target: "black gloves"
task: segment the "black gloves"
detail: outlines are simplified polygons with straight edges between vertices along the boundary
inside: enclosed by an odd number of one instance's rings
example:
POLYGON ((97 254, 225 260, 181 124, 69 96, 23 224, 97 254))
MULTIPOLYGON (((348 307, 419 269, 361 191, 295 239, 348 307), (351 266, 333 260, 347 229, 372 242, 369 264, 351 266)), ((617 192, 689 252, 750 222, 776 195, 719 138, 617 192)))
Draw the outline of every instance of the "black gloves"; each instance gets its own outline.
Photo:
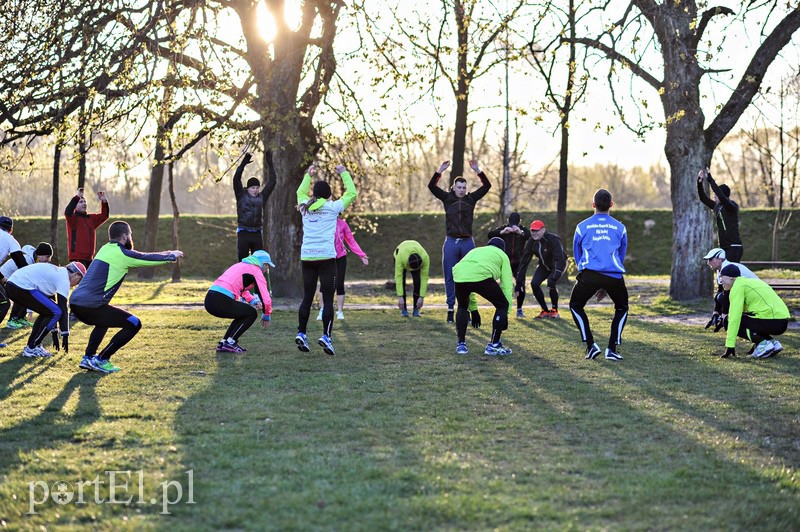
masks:
POLYGON ((53 348, 57 353, 60 349, 59 340, 59 335, 58 330, 55 329, 51 331, 51 335, 53 344, 53 348))
POLYGON ((68 334, 60 335, 58 329, 51 330, 51 335, 53 343, 53 348, 57 353, 63 346, 64 353, 68 355, 68 334), (59 335, 61 340, 59 346, 59 335))
POLYGON ((726 315, 724 318, 722 317, 719 318, 715 326, 714 331, 715 333, 718 332, 724 327, 727 332, 728 324, 728 318, 726 315))
POLYGON ((705 326, 705 329, 707 329, 713 325, 717 325, 717 324, 720 320, 721 319, 719 313, 715 312, 713 312, 711 317, 710 319, 705 326))
POLYGON ((725 353, 720 356, 720 358, 727 358, 732 356, 736 356, 735 348, 731 347, 730 347, 726 349, 725 353))
POLYGON ((471 319, 472 327, 475 328, 479 328, 481 325, 481 318, 479 313, 478 310, 475 310, 471 311, 471 319))
POLYGON ((62 346, 65 354, 68 354, 68 340, 69 336, 64 334, 61 338, 61 340, 62 346))
POLYGON ((250 153, 246 153, 243 158, 241 163, 240 164, 241 167, 243 167, 250 163, 252 160, 252 156, 250 153))

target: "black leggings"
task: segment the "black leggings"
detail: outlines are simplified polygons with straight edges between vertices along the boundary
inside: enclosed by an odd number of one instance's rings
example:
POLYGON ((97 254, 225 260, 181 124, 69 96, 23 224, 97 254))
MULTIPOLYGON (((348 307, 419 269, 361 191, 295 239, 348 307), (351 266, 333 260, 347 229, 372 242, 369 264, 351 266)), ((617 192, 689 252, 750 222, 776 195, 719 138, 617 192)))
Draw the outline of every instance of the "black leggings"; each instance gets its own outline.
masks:
POLYGON ((87 344, 85 354, 91 356, 96 354, 99 358, 107 360, 121 348, 125 346, 141 329, 141 321, 135 316, 123 310, 106 304, 97 308, 93 308, 71 305, 71 312, 83 323, 94 326, 87 344), (103 340, 109 328, 120 328, 121 330, 116 333, 102 351, 98 352, 99 347, 103 340))
POLYGON ((489 301, 496 308, 493 320, 493 327, 491 339, 491 343, 499 342, 502 331, 508 328, 508 320, 509 302, 499 285, 495 280, 489 278, 476 282, 455 283, 455 295, 457 303, 456 326, 458 337, 458 342, 464 342, 468 325, 469 305, 470 294, 474 292, 489 301))
POLYGON ((347 264, 347 254, 341 257, 336 259, 336 295, 345 295, 345 288, 344 283, 346 274, 347 264))
POLYGON ((6 315, 10 307, 11 303, 6 293, 4 285, 1 281, 0 284, 0 323, 2 322, 6 315))
POLYGON ((301 260, 304 296, 298 312, 298 332, 306 333, 307 325, 310 315, 311 306, 315 295, 318 281, 322 295, 323 309, 323 320, 324 334, 331 336, 334 312, 333 301, 336 277, 336 259, 331 258, 322 260, 301 260))
POLYGON ((407 295, 405 287, 406 283, 406 277, 407 273, 410 273, 413 285, 413 308, 417 308, 418 299, 420 298, 421 278, 420 269, 410 271, 405 269, 403 271, 403 284, 402 289, 403 305, 403 309, 407 311, 407 304, 406 299, 407 295))
POLYGON ((20 288, 13 283, 8 283, 6 287, 8 294, 14 302, 24 306, 24 308, 30 308, 38 314, 31 331, 27 344, 28 348, 33 348, 41 343, 45 336, 56 327, 62 315, 62 309, 49 297, 37 289, 29 290, 20 288))
POLYGON ((239 261, 256 251, 264 249, 262 234, 260 231, 256 232, 244 231, 237 231, 237 252, 239 261))
POLYGON ((590 270, 584 270, 577 275, 570 299, 569 306, 572 316, 580 332, 582 340, 590 346, 594 343, 593 335, 590 327, 588 318, 584 310, 585 305, 588 301, 598 290, 603 289, 614 303, 615 313, 612 322, 608 346, 611 350, 615 350, 617 345, 622 344, 622 333, 628 316, 628 292, 623 278, 612 277, 590 270))
POLYGON ((788 329, 788 319, 760 319, 746 315, 742 315, 739 331, 737 333, 738 337, 749 340, 756 344, 764 340, 772 340, 772 337, 783 334, 788 329))
POLYGON ((235 300, 224 294, 210 289, 205 296, 204 306, 207 312, 213 316, 220 318, 233 319, 224 336, 225 339, 231 338, 237 342, 243 333, 249 329, 258 317, 258 312, 254 306, 235 300))
POLYGON ((548 309, 545 301, 544 294, 541 288, 541 285, 546 279, 553 310, 558 308, 559 294, 557 290, 556 284, 558 280, 550 277, 552 273, 540 264, 534 272, 531 282, 532 289, 534 296, 542 309, 546 311, 548 309))

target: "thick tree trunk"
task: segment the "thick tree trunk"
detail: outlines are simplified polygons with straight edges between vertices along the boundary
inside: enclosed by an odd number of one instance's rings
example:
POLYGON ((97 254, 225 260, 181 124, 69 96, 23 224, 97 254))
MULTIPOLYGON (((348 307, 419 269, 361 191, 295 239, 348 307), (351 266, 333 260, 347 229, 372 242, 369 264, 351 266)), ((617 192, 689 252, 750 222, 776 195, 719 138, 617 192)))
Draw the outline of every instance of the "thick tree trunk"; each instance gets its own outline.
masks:
MULTIPOLYGON (((168 166, 168 188, 173 212, 172 233, 172 249, 179 250, 179 222, 180 214, 174 189, 174 162, 170 162, 168 166)), ((172 282, 179 282, 181 279, 181 261, 180 259, 175 262, 172 271, 172 282)))
POLYGON ((557 202, 557 232, 567 246, 572 239, 568 238, 567 229, 567 203, 568 173, 569 130, 567 123, 569 113, 568 111, 561 123, 561 139, 559 169, 559 184, 557 202))
MULTIPOLYGON (((165 166, 163 162, 165 157, 164 138, 163 128, 159 126, 157 135, 153 166, 151 170, 150 186, 148 192, 148 198, 146 218, 145 222, 144 245, 141 249, 148 251, 157 251, 158 224, 159 222, 161 194, 163 185, 163 178, 165 166)), ((152 279, 154 274, 154 267, 139 268, 138 277, 141 279, 152 279)), ((135 236, 133 241, 136 242, 135 236)))
POLYGON ((456 97, 456 117, 454 131, 453 149, 449 182, 451 186, 455 178, 464 175, 464 155, 466 147, 466 138, 468 126, 467 120, 468 116, 468 94, 464 93, 456 97))

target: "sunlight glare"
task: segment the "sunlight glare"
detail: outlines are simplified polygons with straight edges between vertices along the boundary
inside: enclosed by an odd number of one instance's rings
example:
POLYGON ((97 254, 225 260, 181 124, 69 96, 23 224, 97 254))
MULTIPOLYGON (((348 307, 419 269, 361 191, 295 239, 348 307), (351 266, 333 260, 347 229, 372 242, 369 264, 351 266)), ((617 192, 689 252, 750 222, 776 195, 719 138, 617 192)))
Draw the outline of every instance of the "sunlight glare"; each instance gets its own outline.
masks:
POLYGON ((267 8, 265 3, 260 2, 257 8, 257 16, 259 31, 263 39, 267 42, 273 42, 276 36, 277 29, 274 17, 267 8))

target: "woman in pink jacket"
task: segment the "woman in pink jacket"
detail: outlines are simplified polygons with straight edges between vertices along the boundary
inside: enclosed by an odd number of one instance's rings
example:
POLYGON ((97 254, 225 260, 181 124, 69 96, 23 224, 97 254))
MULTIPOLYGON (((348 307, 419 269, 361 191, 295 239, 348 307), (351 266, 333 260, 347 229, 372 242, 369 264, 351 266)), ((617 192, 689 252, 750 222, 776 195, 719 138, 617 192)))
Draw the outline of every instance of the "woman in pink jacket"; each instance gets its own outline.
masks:
MULTIPOLYGON (((343 308, 345 296, 344 282, 346 273, 348 248, 361 259, 364 266, 368 265, 368 256, 364 253, 355 239, 349 226, 341 216, 337 220, 337 224, 334 243, 336 252, 336 274, 335 278, 336 282, 337 306, 338 308, 337 319, 344 320, 343 308)), ((318 321, 322 320, 322 316, 324 305, 321 304, 319 313, 317 317, 318 321)), ((323 302, 320 296, 318 301, 323 302)))
POLYGON ((269 324, 272 310, 271 298, 264 274, 270 266, 275 267, 267 251, 259 250, 228 268, 213 284, 207 293, 204 304, 206 310, 213 316, 233 320, 216 349, 219 352, 241 353, 247 351, 238 344, 239 337, 252 326, 258 316, 258 310, 262 311, 262 327, 266 328, 269 324), (250 291, 251 289, 255 291, 255 296, 250 291), (242 297, 246 303, 240 301, 242 297))

